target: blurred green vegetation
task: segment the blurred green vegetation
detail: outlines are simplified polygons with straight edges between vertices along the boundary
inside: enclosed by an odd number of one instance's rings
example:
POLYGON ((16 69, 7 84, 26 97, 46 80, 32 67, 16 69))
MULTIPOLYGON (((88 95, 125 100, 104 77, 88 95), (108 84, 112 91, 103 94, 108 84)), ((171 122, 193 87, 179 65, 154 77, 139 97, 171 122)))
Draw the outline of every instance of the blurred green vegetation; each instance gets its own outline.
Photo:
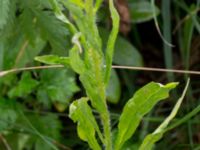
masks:
MULTIPOLYGON (((76 74, 70 68, 57 68, 55 69, 47 69, 19 72, 0 77, 0 149, 27 150, 51 150, 53 145, 59 149, 68 150, 72 149, 83 150, 88 149, 87 144, 81 141, 76 134, 76 127, 68 117, 68 106, 71 101, 86 94, 77 78, 76 74)), ((200 0, 174 0, 168 1, 166 0, 151 2, 147 0, 128 0, 123 2, 127 5, 128 10, 121 14, 121 27, 125 24, 131 28, 126 32, 122 30, 117 39, 113 63, 114 65, 140 66, 194 70, 199 70, 200 44, 200 31, 199 18, 200 0), (159 29, 161 34, 167 42, 172 43, 175 47, 170 47, 161 37, 158 33, 159 29), (128 20, 123 20, 123 15, 127 15, 129 13, 128 20), (154 24, 158 23, 159 27, 154 24)), ((47 54, 55 54, 61 56, 67 56, 72 45, 71 42, 72 35, 69 28, 62 22, 56 18, 51 5, 50 0, 0 0, 0 71, 23 67, 37 66, 44 65, 33 60, 35 56, 47 54)), ((153 80, 159 82, 178 81, 183 83, 189 75, 171 74, 118 69, 113 69, 107 92, 107 99, 109 103, 113 128, 116 126, 121 110, 127 99, 131 97, 133 92, 145 84, 153 80)), ((179 149, 199 149, 200 145, 199 130, 199 115, 179 127, 174 129, 166 134, 162 140, 156 145, 155 149, 166 149, 170 150, 179 149)), ((155 129, 164 119, 168 115, 176 101, 178 96, 183 88, 182 83, 177 90, 169 100, 161 103, 154 108, 151 113, 144 118, 134 137, 127 142, 124 149, 131 149, 135 150, 147 134, 155 129)), ((199 76, 191 76, 191 84, 186 98, 177 117, 174 122, 178 121, 197 106, 199 103, 200 90, 199 85, 199 76)), ((97 21, 102 41, 106 41, 108 37, 111 25, 107 3, 105 2, 101 7, 97 17, 97 21)), ((62 5, 63 12, 70 19, 70 12, 62 5)), ((120 2, 117 7, 124 7, 120 2)))

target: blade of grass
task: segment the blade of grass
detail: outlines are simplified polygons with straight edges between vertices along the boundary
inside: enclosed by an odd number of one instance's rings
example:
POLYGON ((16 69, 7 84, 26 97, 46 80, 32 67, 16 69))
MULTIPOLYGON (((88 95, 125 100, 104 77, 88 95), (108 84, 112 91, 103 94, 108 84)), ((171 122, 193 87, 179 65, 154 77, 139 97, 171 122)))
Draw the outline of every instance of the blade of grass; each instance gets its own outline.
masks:
POLYGON ((165 38, 162 34, 160 30, 160 29, 156 15, 155 1, 156 0, 151 0, 151 3, 153 12, 153 16, 155 24, 157 30, 159 35, 165 44, 171 47, 174 47, 174 45, 173 45, 165 39, 165 38))
POLYGON ((163 121, 160 125, 153 133, 146 136, 141 145, 139 149, 142 150, 151 150, 156 142, 160 140, 163 136, 166 131, 166 129, 168 125, 176 115, 182 103, 187 91, 190 81, 189 77, 186 84, 186 85, 183 92, 181 96, 178 100, 169 116, 163 121))
POLYGON ((186 115, 184 115, 186 116, 181 119, 177 121, 171 125, 166 129, 166 132, 172 129, 177 127, 186 122, 194 116, 200 112, 200 105, 198 106, 186 115))
MULTIPOLYGON (((171 37, 171 10, 170 12, 171 8, 171 1, 169 0, 162 0, 162 10, 163 26, 163 35, 166 40, 170 43, 172 42, 171 37)), ((164 53, 165 63, 166 68, 173 68, 173 60, 172 51, 172 47, 168 45, 163 42, 164 49, 164 53)), ((168 80, 170 81, 174 81, 174 77, 173 73, 167 73, 168 80)))

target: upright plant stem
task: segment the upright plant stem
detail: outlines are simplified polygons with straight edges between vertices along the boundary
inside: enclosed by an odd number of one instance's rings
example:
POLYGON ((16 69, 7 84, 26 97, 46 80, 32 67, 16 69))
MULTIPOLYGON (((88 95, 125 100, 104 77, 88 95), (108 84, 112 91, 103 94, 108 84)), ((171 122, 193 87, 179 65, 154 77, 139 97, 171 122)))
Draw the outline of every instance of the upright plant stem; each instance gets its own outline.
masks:
MULTIPOLYGON (((166 40, 167 40, 170 44, 172 40, 171 39, 171 18, 170 20, 171 14, 170 9, 171 1, 169 0, 162 0, 162 9, 163 25, 163 34, 166 40)), ((171 69, 173 68, 173 60, 172 51, 172 47, 168 45, 163 42, 164 53, 165 61, 166 68, 171 69)), ((167 73, 167 76, 169 81, 173 81, 174 80, 174 76, 173 73, 167 73)))
POLYGON ((106 113, 101 115, 103 116, 101 116, 104 129, 105 143, 105 150, 112 150, 112 141, 111 130, 110 119, 110 115, 108 109, 104 112, 106 113))

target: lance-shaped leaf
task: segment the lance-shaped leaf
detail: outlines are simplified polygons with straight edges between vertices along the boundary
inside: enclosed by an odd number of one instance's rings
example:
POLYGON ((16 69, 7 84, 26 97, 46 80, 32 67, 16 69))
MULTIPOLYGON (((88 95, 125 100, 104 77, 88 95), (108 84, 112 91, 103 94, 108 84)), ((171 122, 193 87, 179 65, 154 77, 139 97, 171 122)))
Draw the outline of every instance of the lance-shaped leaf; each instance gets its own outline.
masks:
POLYGON ((109 0, 109 6, 111 14, 112 22, 113 27, 108 40, 106 51, 106 66, 105 79, 105 83, 108 84, 110 77, 110 75, 112 64, 113 55, 115 42, 116 41, 119 28, 119 16, 117 11, 114 6, 113 1, 114 0, 109 0))
POLYGON ((142 87, 144 88, 139 89, 132 98, 128 101, 123 110, 122 114, 121 114, 118 126, 118 133, 117 138, 115 142, 115 150, 119 150, 122 147, 126 140, 127 140, 132 136, 139 124, 144 115, 148 113, 153 107, 157 102, 168 97, 169 95, 169 91, 177 86, 178 83, 170 83, 166 85, 159 84, 159 83, 152 82, 142 87))
POLYGON ((69 65, 69 58, 67 57, 60 57, 56 55, 46 55, 42 56, 39 56, 35 57, 35 60, 46 64, 53 65, 58 64, 69 65))
POLYGON ((97 112, 105 113, 106 107, 106 103, 105 105, 106 99, 106 95, 105 90, 106 92, 103 76, 103 60, 101 54, 100 55, 98 51, 92 49, 88 49, 86 53, 85 62, 86 68, 87 66, 87 71, 85 71, 85 73, 80 76, 80 79, 86 90, 87 94, 90 99, 92 103, 92 106, 96 108, 99 111, 97 112))
POLYGON ((95 135, 95 131, 97 132, 99 137, 102 141, 103 143, 103 137, 101 133, 94 117, 92 113, 92 111, 88 104, 87 105, 88 98, 82 98, 80 99, 75 101, 70 105, 70 109, 69 116, 73 121, 78 123, 77 129, 79 137, 84 141, 88 142, 89 146, 93 149, 97 150, 101 150, 101 148, 96 139, 95 135))
POLYGON ((163 134, 167 131, 166 129, 170 121, 174 118, 177 113, 184 98, 188 87, 189 83, 190 80, 188 79, 187 83, 181 97, 179 99, 176 104, 171 113, 164 121, 153 133, 146 136, 142 144, 139 149, 140 150, 151 150, 156 142, 162 138, 163 134))
POLYGON ((78 47, 75 45, 70 51, 69 55, 70 59, 70 64, 73 70, 79 74, 81 74, 85 72, 85 66, 84 62, 81 58, 80 56, 78 47))
POLYGON ((58 2, 56 1, 58 0, 49 0, 49 1, 52 6, 54 12, 57 18, 63 22, 69 25, 69 27, 72 33, 76 33, 77 32, 75 26, 69 21, 67 17, 63 14, 58 2))

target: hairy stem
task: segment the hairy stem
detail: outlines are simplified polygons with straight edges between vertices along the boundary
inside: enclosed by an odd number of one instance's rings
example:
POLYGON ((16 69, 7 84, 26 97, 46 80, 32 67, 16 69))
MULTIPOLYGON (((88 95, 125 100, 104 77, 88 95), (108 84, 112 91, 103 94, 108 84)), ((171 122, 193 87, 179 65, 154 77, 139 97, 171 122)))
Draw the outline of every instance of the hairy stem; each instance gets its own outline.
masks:
POLYGON ((110 115, 108 109, 107 109, 104 114, 101 115, 103 125, 104 129, 105 143, 105 150, 112 150, 112 139, 111 130, 110 119, 110 115))

